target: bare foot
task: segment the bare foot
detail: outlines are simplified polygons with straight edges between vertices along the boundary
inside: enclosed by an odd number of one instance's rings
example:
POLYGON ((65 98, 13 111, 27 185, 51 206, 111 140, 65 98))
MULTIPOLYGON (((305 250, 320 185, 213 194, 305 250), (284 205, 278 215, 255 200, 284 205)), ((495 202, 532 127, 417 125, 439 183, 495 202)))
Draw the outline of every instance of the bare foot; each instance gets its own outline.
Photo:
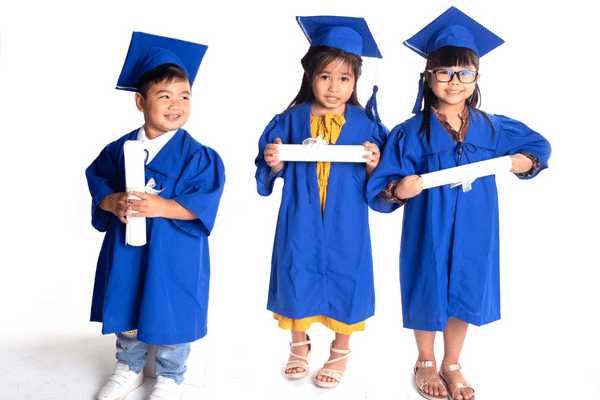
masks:
POLYGON ((474 390, 470 386, 470 385, 464 378, 460 370, 460 365, 457 370, 448 370, 448 366, 442 366, 441 371, 442 376, 448 386, 448 391, 454 396, 454 400, 468 400, 474 397, 474 390))
POLYGON ((443 382, 437 373, 435 363, 429 367, 416 367, 416 383, 419 388, 424 392, 429 395, 434 396, 444 397, 448 395, 446 388, 443 382))

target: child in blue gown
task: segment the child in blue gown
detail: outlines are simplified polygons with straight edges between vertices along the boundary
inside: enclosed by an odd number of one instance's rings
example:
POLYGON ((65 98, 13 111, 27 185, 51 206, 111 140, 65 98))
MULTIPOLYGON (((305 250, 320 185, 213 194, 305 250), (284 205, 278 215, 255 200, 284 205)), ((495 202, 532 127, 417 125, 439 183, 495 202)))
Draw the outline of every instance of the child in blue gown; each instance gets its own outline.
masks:
POLYGON ((420 93, 414 111, 416 115, 393 129, 382 155, 379 166, 368 183, 367 195, 371 204, 378 204, 383 199, 388 201, 387 213, 404 205, 400 266, 400 272, 404 327, 414 330, 419 354, 415 370, 415 384, 421 395, 429 399, 474 399, 474 390, 461 374, 458 360, 466 335, 468 324, 481 325, 500 319, 498 198, 494 175, 476 179, 468 191, 447 185, 423 190, 422 174, 507 155, 511 155, 512 171, 523 179, 530 179, 546 168, 551 149, 548 141, 522 123, 503 116, 488 114, 478 110, 479 94, 479 58, 502 43, 502 40, 455 8, 451 8, 404 44, 427 59, 420 93), (445 350, 439 374, 436 370, 434 343, 436 331, 443 331, 445 350))
POLYGON ((149 345, 156 345, 156 366, 157 380, 150 399, 179 399, 191 342, 205 336, 210 272, 207 238, 213 227, 225 180, 224 166, 218 154, 212 149, 201 144, 182 128, 189 118, 191 107, 191 86, 207 46, 138 32, 134 32, 117 88, 135 92, 136 107, 144 114, 144 125, 107 145, 85 172, 92 197, 92 225, 101 232, 106 232, 98 260, 92 304, 91 320, 103 323, 103 334, 115 333, 117 337, 117 367, 96 396, 98 400, 121 399, 141 384, 149 345), (142 141, 147 153, 145 168, 146 192, 126 192, 123 146, 129 140, 142 141), (146 245, 134 246, 126 244, 126 226, 128 218, 146 217, 146 245))
POLYGON ((283 179, 282 197, 276 229, 267 308, 273 312, 281 328, 292 330, 291 354, 284 372, 289 379, 307 377, 311 354, 311 343, 306 331, 313 322, 320 322, 335 332, 335 339, 330 346, 331 358, 317 375, 316 384, 322 387, 334 387, 342 380, 349 351, 349 339, 352 332, 364 330, 364 321, 374 314, 373 270, 368 219, 368 206, 365 195, 366 181, 379 162, 379 150, 388 134, 385 126, 369 118, 356 99, 356 83, 361 71, 362 56, 381 57, 363 18, 324 17, 298 17, 298 21, 312 44, 302 61, 305 73, 300 91, 288 109, 274 118, 264 131, 259 141, 259 151, 256 161, 257 188, 260 195, 271 195, 276 177, 283 179), (344 162, 284 162, 279 160, 276 144, 301 144, 305 139, 320 137, 334 145, 362 145, 374 154, 366 156, 368 164, 344 162))

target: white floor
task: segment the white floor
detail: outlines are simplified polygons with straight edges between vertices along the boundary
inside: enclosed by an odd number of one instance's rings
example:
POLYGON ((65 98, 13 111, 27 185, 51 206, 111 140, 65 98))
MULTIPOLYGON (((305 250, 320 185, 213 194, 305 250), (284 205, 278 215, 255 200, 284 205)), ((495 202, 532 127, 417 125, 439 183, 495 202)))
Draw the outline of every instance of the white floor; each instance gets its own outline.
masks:
MULTIPOLYGON (((401 328, 399 322, 376 317, 368 321, 367 331, 355 334, 351 341, 352 351, 346 375, 337 389, 319 389, 313 383, 314 375, 328 356, 328 345, 332 337, 330 332, 319 324, 311 328, 315 354, 310 377, 297 381, 289 381, 280 373, 288 353, 289 334, 278 329, 266 310, 254 322, 266 329, 246 331, 233 329, 234 322, 222 315, 213 315, 209 336, 194 344, 185 390, 184 399, 229 399, 260 395, 264 399, 301 399, 310 398, 333 399, 421 399, 412 385, 412 368, 416 355, 411 332, 401 328)), ((539 332, 513 329, 511 325, 523 323, 515 318, 470 330, 462 358, 465 375, 476 387, 478 399, 540 399, 577 398, 600 399, 600 374, 595 366, 598 360, 598 330, 561 328, 539 332)), ((40 303, 36 323, 17 333, 3 334, 0 344, 0 381, 3 399, 77 400, 92 399, 102 382, 114 367, 114 337, 99 335, 99 325, 87 322, 87 312, 69 313, 69 308, 57 302, 40 303)), ((146 399, 152 389, 153 379, 148 377, 143 386, 128 396, 127 400, 146 399)), ((391 307, 382 306, 384 313, 391 307)))

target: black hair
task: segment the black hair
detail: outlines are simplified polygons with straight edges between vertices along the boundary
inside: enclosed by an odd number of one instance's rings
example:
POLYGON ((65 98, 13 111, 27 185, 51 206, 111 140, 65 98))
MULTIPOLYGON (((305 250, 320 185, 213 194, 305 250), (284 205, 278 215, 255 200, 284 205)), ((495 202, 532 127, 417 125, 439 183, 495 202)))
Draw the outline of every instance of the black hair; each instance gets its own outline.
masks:
POLYGON ((351 68, 354 74, 355 80, 354 89, 347 103, 363 108, 358 101, 357 92, 357 83, 362 71, 362 58, 355 54, 346 52, 337 48, 326 46, 314 46, 310 48, 301 61, 304 71, 301 87, 298 93, 287 108, 314 100, 315 98, 312 88, 312 82, 315 76, 322 71, 327 65, 336 60, 340 59, 348 64, 351 68))
MULTIPOLYGON (((478 72, 479 68, 479 58, 473 50, 464 47, 444 46, 430 53, 427 59, 426 70, 434 70, 441 67, 464 66, 473 65, 478 72)), ((423 96, 423 119, 419 131, 426 134, 428 144, 430 140, 431 131, 430 127, 431 113, 431 108, 437 105, 437 99, 426 79, 424 80, 423 96)), ((492 128, 492 137, 495 137, 495 130, 493 125, 487 114, 479 110, 481 99, 481 91, 476 81, 475 84, 475 89, 472 95, 466 101, 467 107, 484 116, 490 124, 492 128)), ((430 74, 426 71, 425 74, 430 74)))
POLYGON ((173 81, 189 81, 189 77, 187 73, 183 68, 176 64, 166 63, 142 74, 137 83, 137 92, 141 94, 145 99, 151 84, 157 84, 166 80, 168 84, 173 81))

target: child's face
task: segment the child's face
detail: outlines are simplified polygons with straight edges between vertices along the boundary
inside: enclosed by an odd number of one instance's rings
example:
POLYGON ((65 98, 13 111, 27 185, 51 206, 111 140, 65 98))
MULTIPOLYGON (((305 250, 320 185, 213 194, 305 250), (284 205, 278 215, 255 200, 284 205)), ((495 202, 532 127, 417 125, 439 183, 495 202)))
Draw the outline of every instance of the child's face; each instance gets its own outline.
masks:
POLYGON ((150 85, 145 99, 140 93, 136 93, 135 98, 138 109, 144 113, 146 136, 150 139, 156 138, 168 131, 176 130, 180 128, 186 123, 189 118, 191 109, 191 90, 189 81, 172 81, 168 83, 165 80, 157 84, 150 85))
POLYGON ((311 110, 314 116, 322 116, 328 113, 344 114, 346 103, 350 98, 354 89, 355 83, 355 77, 350 65, 341 59, 337 59, 329 64, 319 73, 314 75, 312 83, 312 88, 315 99, 311 110))
MULTIPOLYGON (((450 82, 440 82, 435 78, 434 74, 427 73, 427 80, 429 85, 438 100, 436 107, 440 110, 449 107, 464 108, 465 102, 473 93, 476 87, 476 84, 480 76, 478 75, 473 83, 461 83, 456 73, 450 82)), ((440 69, 449 70, 455 72, 467 70, 476 71, 476 67, 472 65, 467 65, 465 66, 444 67, 436 68, 436 70, 440 69)))

